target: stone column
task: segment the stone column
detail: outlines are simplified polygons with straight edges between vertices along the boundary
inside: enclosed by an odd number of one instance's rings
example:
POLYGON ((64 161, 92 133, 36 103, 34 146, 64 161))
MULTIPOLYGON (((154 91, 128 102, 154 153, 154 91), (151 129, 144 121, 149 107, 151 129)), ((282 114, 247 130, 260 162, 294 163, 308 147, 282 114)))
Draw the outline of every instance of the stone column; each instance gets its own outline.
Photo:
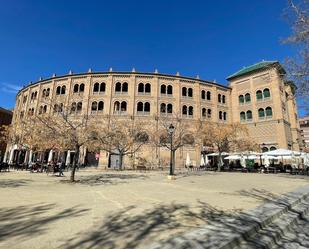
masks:
POLYGON ((11 148, 9 156, 9 160, 8 163, 11 164, 13 163, 13 159, 15 148, 14 150, 12 146, 11 148))
POLYGON ((29 164, 32 163, 33 151, 31 150, 30 149, 28 161, 29 164))
POLYGON ((6 146, 6 148, 3 159, 3 163, 6 163, 7 161, 7 156, 9 152, 9 146, 6 146))
POLYGON ((24 164, 27 164, 28 162, 29 155, 29 151, 27 150, 25 153, 24 164))

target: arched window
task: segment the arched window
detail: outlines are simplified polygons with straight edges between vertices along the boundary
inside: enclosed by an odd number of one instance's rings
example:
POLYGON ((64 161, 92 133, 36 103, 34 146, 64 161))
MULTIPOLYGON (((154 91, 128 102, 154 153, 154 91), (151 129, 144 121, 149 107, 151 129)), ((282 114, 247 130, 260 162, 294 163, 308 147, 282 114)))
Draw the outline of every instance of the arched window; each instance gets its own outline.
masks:
POLYGON ((143 83, 139 83, 138 86, 138 91, 139 93, 143 93, 144 91, 144 84, 143 83))
POLYGON ((263 94, 264 98, 269 98, 270 96, 270 90, 267 88, 263 90, 263 94))
POLYGON ((239 95, 239 103, 242 104, 244 103, 244 96, 243 95, 239 95))
POLYGON ((260 108, 258 111, 258 115, 260 119, 265 117, 265 113, 263 108, 260 108))
POLYGON ((147 101, 144 105, 144 112, 150 112, 150 103, 148 102, 147 101))
POLYGON ((58 104, 54 104, 53 111, 54 113, 58 112, 59 107, 58 104))
POLYGON ((160 112, 162 113, 166 113, 166 104, 165 103, 161 103, 160 108, 160 112))
POLYGON ((227 113, 225 111, 223 114, 223 120, 227 121, 225 120, 227 120, 227 113))
POLYGON ((209 91, 207 91, 207 100, 211 100, 211 92, 209 91))
POLYGON ((268 152, 270 150, 266 147, 262 147, 262 152, 265 153, 263 152, 268 152))
POLYGON ((167 94, 172 95, 173 93, 173 87, 170 85, 168 85, 167 90, 167 94))
POLYGON ((219 119, 222 120, 222 111, 219 111, 219 119))
POLYGON ((185 104, 182 108, 182 113, 183 115, 187 115, 187 107, 185 104))
POLYGON ((117 100, 114 104, 114 113, 115 113, 120 111, 120 102, 118 101, 117 100))
POLYGON ((37 97, 37 91, 35 91, 34 95, 34 99, 38 98, 37 97))
POLYGON ((246 116, 245 112, 241 112, 240 115, 240 120, 242 121, 246 120, 246 116))
POLYGON ((43 89, 42 96, 43 97, 47 96, 46 95, 46 89, 43 89))
POLYGON ((128 92, 128 83, 126 82, 125 81, 122 85, 122 92, 128 92))
POLYGON ((63 112, 63 103, 60 103, 59 108, 59 112, 63 112))
POLYGON ((138 102, 137 105, 137 112, 143 112, 143 108, 144 106, 142 102, 138 102))
POLYGON ((188 97, 193 97, 193 90, 194 89, 190 88, 188 90, 188 97))
POLYGON ((150 93, 151 91, 151 86, 148 82, 145 86, 145 93, 150 93))
POLYGON ((251 97, 249 93, 246 93, 245 96, 245 102, 247 103, 251 102, 251 97))
POLYGON ((81 112, 82 110, 82 102, 78 102, 77 105, 77 112, 81 112))
POLYGON ((226 102, 225 99, 226 98, 225 95, 222 95, 222 103, 225 103, 226 102))
POLYGON ((104 102, 103 101, 99 101, 98 106, 98 111, 103 111, 104 107, 104 102))
POLYGON ((79 92, 84 92, 85 85, 82 83, 79 87, 79 92))
POLYGON ((62 86, 61 90, 61 94, 65 94, 66 90, 66 86, 62 86))
POLYGON ((122 101, 121 104, 121 112, 126 112, 127 110, 127 103, 124 101, 122 101))
POLYGON ((169 114, 173 113, 173 108, 172 104, 168 104, 167 107, 167 113, 169 113, 169 114))
POLYGON ((79 88, 79 85, 77 84, 75 84, 73 90, 74 93, 77 93, 79 88))
POLYGON ((221 94, 218 94, 218 102, 221 103, 221 94))
POLYGON ((189 108, 188 115, 193 116, 193 107, 191 105, 189 108))
POLYGON ((160 93, 162 94, 166 94, 166 85, 161 85, 160 93))
POLYGON ((276 147, 272 146, 270 147, 270 151, 273 151, 277 149, 276 147))
POLYGON ((100 85, 100 92, 104 93, 106 90, 106 85, 103 81, 100 85))
POLYGON ((207 117, 210 118, 211 118, 211 111, 212 113, 211 109, 208 109, 207 112, 207 117))
POLYGON ((247 120, 252 120, 252 111, 249 110, 246 112, 246 116, 247 120))
POLYGON ((99 92, 99 83, 95 83, 93 88, 93 92, 99 92))
POLYGON ((47 98, 48 97, 50 93, 50 88, 47 88, 46 93, 47 98))
POLYGON ((43 113, 46 113, 47 111, 47 105, 44 105, 43 109, 43 113))
POLYGON ((204 99, 205 101, 206 97, 206 93, 203 89, 201 92, 201 99, 204 99))
POLYGON ((115 92, 121 92, 121 83, 119 82, 117 82, 115 86, 115 92))
POLYGON ((272 108, 270 107, 268 107, 265 109, 266 113, 266 117, 272 117, 273 113, 272 115, 272 108))
POLYGON ((207 115, 207 109, 206 108, 202 108, 202 117, 206 117, 207 115))
POLYGON ((58 86, 56 89, 56 95, 60 95, 61 93, 61 86, 58 86))
POLYGON ((92 111, 96 111, 97 109, 97 103, 95 100, 93 103, 92 101, 91 110, 92 111))
POLYGON ((256 96, 257 100, 262 100, 263 99, 263 95, 261 90, 259 90, 256 92, 256 96))
POLYGON ((76 111, 76 102, 73 102, 71 105, 71 113, 76 111))
POLYGON ((187 89, 188 88, 184 87, 182 89, 182 96, 187 96, 187 89))

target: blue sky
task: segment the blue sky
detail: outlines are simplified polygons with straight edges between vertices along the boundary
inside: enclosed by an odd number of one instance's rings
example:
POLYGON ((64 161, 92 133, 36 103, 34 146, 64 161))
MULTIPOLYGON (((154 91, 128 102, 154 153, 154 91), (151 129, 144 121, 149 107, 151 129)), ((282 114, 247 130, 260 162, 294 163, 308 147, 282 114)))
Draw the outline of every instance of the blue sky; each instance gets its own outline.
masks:
POLYGON ((106 71, 111 66, 116 71, 131 71, 132 67, 141 72, 152 72, 156 67, 161 73, 174 74, 179 71, 181 75, 195 77, 198 73, 202 79, 214 80, 222 84, 227 84, 225 78, 244 66, 263 60, 278 60, 283 62, 286 57, 293 56, 294 51, 291 47, 281 44, 280 40, 289 35, 290 29, 283 16, 283 11, 286 6, 286 0, 262 0, 256 1, 238 0, 196 1, 168 0, 144 1, 140 0, 120 1, 62 1, 0 0, 0 106, 11 109, 14 105, 16 90, 31 81, 49 77, 54 73, 58 75, 65 74, 70 70, 74 72, 86 72, 90 67, 95 71, 106 71))

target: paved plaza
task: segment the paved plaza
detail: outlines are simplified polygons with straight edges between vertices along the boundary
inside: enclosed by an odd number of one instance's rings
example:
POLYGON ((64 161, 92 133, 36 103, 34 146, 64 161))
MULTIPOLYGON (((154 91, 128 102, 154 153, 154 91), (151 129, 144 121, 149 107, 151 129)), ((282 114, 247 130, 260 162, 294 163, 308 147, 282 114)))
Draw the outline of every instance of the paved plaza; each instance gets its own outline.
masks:
POLYGON ((177 180, 171 181, 166 179, 167 172, 155 172, 105 171, 86 170, 77 172, 77 183, 69 183, 69 173, 65 172, 65 177, 48 176, 44 173, 31 173, 23 171, 1 172, 0 177, 1 200, 0 205, 0 248, 141 248, 156 241, 160 241, 169 237, 193 230, 207 223, 211 214, 226 216, 255 208, 261 203, 278 197, 284 193, 292 191, 309 183, 309 178, 282 174, 266 174, 203 172, 185 172, 177 176, 177 180))

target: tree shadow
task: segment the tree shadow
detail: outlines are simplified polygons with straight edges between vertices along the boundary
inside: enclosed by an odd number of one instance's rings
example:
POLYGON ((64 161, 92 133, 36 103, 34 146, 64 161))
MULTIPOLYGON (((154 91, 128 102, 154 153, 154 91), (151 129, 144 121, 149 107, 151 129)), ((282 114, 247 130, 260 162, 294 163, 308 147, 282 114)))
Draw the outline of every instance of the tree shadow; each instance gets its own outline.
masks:
POLYGON ((47 214, 47 212, 57 206, 54 204, 41 204, 34 206, 30 205, 24 206, 20 206, 12 208, 2 208, 0 211, 0 241, 11 239, 26 240, 33 236, 44 233, 48 233, 48 225, 59 220, 67 218, 77 217, 88 211, 88 209, 83 209, 77 206, 71 208, 67 208, 54 214, 47 214))
POLYGON ((237 194, 269 202, 265 206, 261 206, 251 211, 243 212, 239 209, 232 209, 228 211, 219 209, 201 201, 194 207, 184 204, 157 205, 150 209, 140 212, 136 212, 139 206, 133 206, 121 211, 112 214, 102 220, 86 234, 81 233, 69 239, 63 247, 71 249, 76 248, 83 248, 87 249, 94 248, 137 248, 151 244, 152 249, 169 248, 219 248, 226 243, 230 242, 233 237, 235 239, 234 243, 239 243, 243 240, 257 248, 266 248, 264 242, 258 238, 262 236, 266 236, 275 241, 281 231, 281 227, 275 223, 265 227, 270 222, 262 223, 266 219, 271 218, 272 209, 279 210, 278 208, 283 207, 293 215, 299 215, 298 211, 293 209, 285 199, 274 194, 265 190, 252 189, 254 190, 241 190, 237 194), (252 238, 253 231, 259 231, 258 235, 252 238))
MULTIPOLYGON (((80 176, 79 179, 74 182, 76 183, 94 186, 99 185, 114 185, 128 182, 128 180, 138 179, 142 179, 143 180, 149 178, 148 176, 141 174, 122 174, 118 173, 120 174, 100 174, 88 176, 80 176)), ((61 180, 61 182, 69 182, 69 180, 61 180)))
POLYGON ((72 249, 75 248, 83 248, 87 249, 94 248, 135 248, 141 245, 146 245, 155 241, 166 239, 172 235, 178 235, 186 231, 195 229, 213 220, 220 220, 224 217, 234 217, 240 210, 223 211, 211 206, 206 203, 199 201, 197 206, 193 209, 189 205, 183 204, 158 205, 141 213, 135 213, 139 206, 132 206, 123 211, 116 212, 101 220, 95 228, 87 234, 78 234, 67 241, 63 247, 72 249))
POLYGON ((9 179, 0 179, 0 188, 14 188, 21 187, 27 185, 31 182, 32 182, 32 180, 26 179, 17 179, 13 180, 9 179))

